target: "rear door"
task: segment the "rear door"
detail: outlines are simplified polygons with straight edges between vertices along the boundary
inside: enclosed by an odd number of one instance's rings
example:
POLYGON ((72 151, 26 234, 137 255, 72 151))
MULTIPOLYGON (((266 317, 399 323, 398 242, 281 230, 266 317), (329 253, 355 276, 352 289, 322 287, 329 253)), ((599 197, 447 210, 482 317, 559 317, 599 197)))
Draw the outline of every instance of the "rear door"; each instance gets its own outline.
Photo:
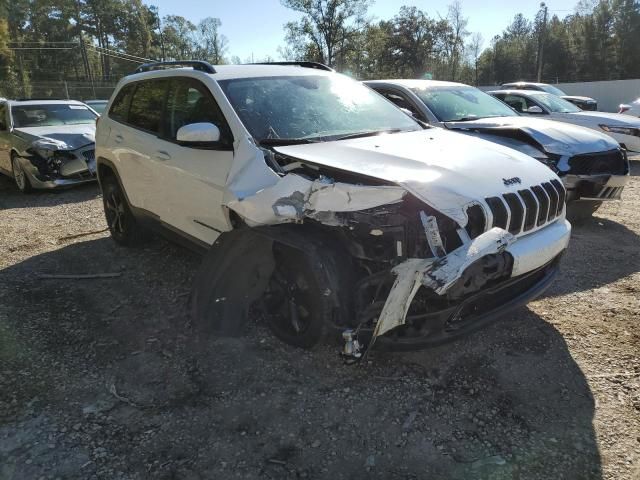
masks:
POLYGON ((226 182, 233 160, 233 138, 226 120, 208 87, 199 80, 191 77, 172 77, 169 86, 161 137, 155 143, 150 158, 155 177, 163 189, 162 205, 158 206, 162 222, 208 244, 212 244, 221 231, 229 230, 229 223, 222 205, 226 182), (221 141, 208 144, 188 146, 177 141, 177 133, 180 127, 190 124, 203 122, 215 124, 221 132, 221 141))
POLYGON ((10 151, 11 147, 9 128, 10 130, 9 115, 7 103, 0 103, 0 169, 6 173, 11 172, 10 151))
POLYGON ((156 216, 160 216, 163 203, 165 186, 160 183, 155 170, 156 160, 153 156, 157 146, 167 89, 169 81, 165 79, 148 79, 127 85, 120 90, 109 111, 110 126, 109 139, 109 149, 115 161, 118 172, 129 201, 132 205, 156 216))

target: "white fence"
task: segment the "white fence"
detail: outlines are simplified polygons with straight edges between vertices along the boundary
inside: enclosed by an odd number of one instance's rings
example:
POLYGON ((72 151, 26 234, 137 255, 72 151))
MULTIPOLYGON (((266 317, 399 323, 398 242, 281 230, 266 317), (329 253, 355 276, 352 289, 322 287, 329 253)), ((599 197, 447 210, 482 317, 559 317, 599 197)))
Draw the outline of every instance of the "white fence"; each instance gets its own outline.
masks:
MULTIPOLYGON (((631 80, 620 80, 588 82, 566 83, 552 84, 569 95, 585 96, 593 98, 598 101, 598 110, 608 112, 618 112, 620 103, 629 103, 640 97, 640 79, 633 79, 631 80)), ((482 86, 479 88, 485 91, 499 89, 499 86, 482 86)))
POLYGON ((573 83, 562 83, 555 85, 569 95, 579 95, 591 97, 598 101, 599 111, 613 112, 617 112, 618 108, 621 103, 629 103, 640 97, 640 79, 635 79, 631 80, 624 80, 604 81, 573 83))

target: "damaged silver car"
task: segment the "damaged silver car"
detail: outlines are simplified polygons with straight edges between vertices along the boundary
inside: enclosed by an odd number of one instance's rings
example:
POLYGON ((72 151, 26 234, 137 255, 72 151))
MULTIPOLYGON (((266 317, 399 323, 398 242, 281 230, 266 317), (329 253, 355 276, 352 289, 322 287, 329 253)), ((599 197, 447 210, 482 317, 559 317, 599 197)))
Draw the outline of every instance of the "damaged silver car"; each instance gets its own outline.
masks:
POLYGON ((476 88, 459 83, 428 80, 376 80, 364 82, 369 86, 422 121, 462 133, 475 136, 516 149, 539 160, 560 176, 567 190, 568 216, 571 221, 581 220, 589 217, 606 201, 621 199, 622 192, 629 179, 630 170, 626 152, 616 140, 605 134, 584 127, 521 115, 509 106, 476 88))
POLYGON ((307 348, 315 345, 332 332, 344 334, 347 354, 358 357, 360 345, 412 350, 446 342, 471 332, 539 295, 551 283, 570 238, 570 225, 565 219, 565 189, 556 174, 535 159, 504 146, 420 124, 370 89, 321 65, 311 63, 219 66, 195 61, 145 65, 121 81, 98 125, 96 140, 98 172, 108 226, 115 241, 126 246, 138 243, 150 227, 202 248, 206 253, 192 293, 192 317, 201 334, 240 335, 250 315, 263 319, 277 336, 289 344, 307 348))
POLYGON ((96 112, 81 102, 64 100, 31 100, 21 101, 7 100, 0 103, 0 172, 12 177, 20 190, 25 193, 35 189, 55 189, 95 181, 95 149, 94 144, 96 112))

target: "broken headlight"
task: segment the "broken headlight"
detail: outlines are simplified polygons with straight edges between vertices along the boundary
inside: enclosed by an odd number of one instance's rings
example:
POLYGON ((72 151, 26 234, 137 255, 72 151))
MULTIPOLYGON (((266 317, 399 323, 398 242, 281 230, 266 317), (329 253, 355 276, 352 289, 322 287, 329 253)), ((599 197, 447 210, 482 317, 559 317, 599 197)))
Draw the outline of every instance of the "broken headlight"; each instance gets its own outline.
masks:
POLYGON ((599 124, 600 128, 606 132, 611 133, 621 134, 635 136, 640 136, 640 129, 638 128, 624 126, 616 125, 607 125, 599 124))

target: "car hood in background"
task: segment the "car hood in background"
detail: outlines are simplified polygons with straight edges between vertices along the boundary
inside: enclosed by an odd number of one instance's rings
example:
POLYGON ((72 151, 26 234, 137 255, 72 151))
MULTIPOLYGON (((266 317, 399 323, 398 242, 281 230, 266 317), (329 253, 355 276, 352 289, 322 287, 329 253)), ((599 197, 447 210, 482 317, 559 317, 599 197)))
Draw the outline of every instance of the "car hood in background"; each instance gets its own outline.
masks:
POLYGON ((640 128, 640 119, 625 115, 616 113, 598 112, 580 111, 580 112, 561 114, 554 114, 566 116, 569 118, 574 116, 577 117, 581 117, 587 121, 591 121, 595 124, 603 124, 611 126, 614 125, 625 126, 633 128, 640 128))
POLYGON ((590 97, 580 96, 564 95, 560 97, 566 100, 573 100, 586 103, 596 103, 598 102, 594 99, 590 97))
POLYGON ((538 145, 547 153, 564 156, 607 151, 619 148, 619 144, 608 135, 586 128, 556 121, 533 118, 526 116, 507 116, 460 122, 448 122, 444 124, 448 129, 464 130, 476 133, 485 139, 499 143, 512 148, 516 148, 527 154, 535 157, 535 153, 522 145, 529 143, 529 149, 538 145), (526 135, 531 142, 519 138, 514 132, 526 135))
POLYGON ((388 181, 402 186, 428 204, 462 224, 466 224, 465 206, 484 198, 542 183, 557 178, 546 166, 530 157, 512 149, 469 136, 447 131, 438 127, 423 131, 389 134, 355 139, 278 147, 274 147, 277 152, 310 163, 388 181), (520 182, 507 186, 509 180, 517 178, 520 182))
POLYGON ((36 127, 23 127, 14 129, 13 133, 29 143, 40 139, 52 139, 56 143, 60 144, 59 150, 74 150, 95 142, 95 123, 90 123, 86 124, 48 126, 36 127))

